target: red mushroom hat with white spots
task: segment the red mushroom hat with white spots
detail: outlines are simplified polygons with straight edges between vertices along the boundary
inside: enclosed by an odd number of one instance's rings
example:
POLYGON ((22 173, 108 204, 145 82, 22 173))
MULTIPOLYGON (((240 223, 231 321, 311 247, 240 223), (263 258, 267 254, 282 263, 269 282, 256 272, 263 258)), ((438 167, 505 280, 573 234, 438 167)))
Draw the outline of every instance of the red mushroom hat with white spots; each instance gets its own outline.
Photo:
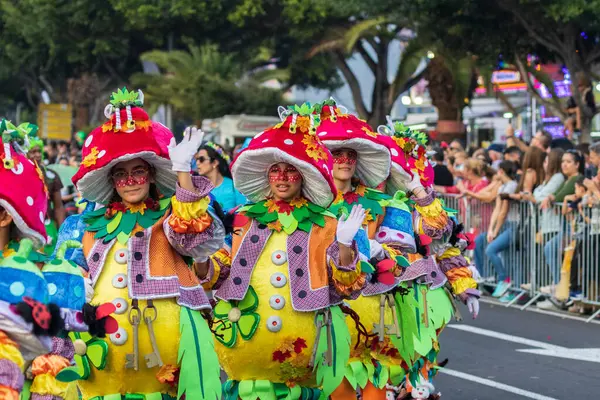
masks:
POLYGON ((111 169, 118 163, 138 158, 145 160, 154 168, 156 185, 162 194, 169 196, 173 194, 176 186, 177 176, 171 169, 172 165, 168 153, 168 144, 173 135, 171 131, 163 125, 150 120, 147 113, 142 109, 143 103, 143 95, 141 91, 135 92, 130 92, 123 88, 112 94, 110 102, 105 109, 105 116, 110 120, 92 131, 85 140, 82 152, 82 162, 79 169, 72 179, 84 198, 90 201, 105 204, 112 198, 113 188, 110 178, 111 169))
POLYGON ((22 151, 16 151, 20 146, 15 143, 10 143, 20 135, 11 123, 3 119, 0 123, 0 159, 3 163, 0 167, 0 206, 10 214, 21 236, 32 239, 37 247, 43 246, 47 241, 46 229, 44 224, 48 201, 48 193, 44 181, 42 171, 36 163, 28 159, 22 151))
POLYGON ((426 134, 421 132, 415 132, 400 123, 393 123, 389 121, 388 125, 383 125, 378 128, 378 132, 384 135, 390 135, 388 139, 383 139, 389 147, 392 158, 392 166, 388 183, 388 192, 394 192, 398 190, 406 191, 406 186, 411 180, 414 174, 418 174, 420 182, 423 187, 432 187, 434 180, 434 172, 433 167, 428 159, 426 149, 428 138, 426 134))
POLYGON ((353 149, 357 153, 356 176, 366 185, 370 187, 377 187, 389 176, 391 163, 390 154, 385 144, 379 140, 379 134, 373 131, 368 124, 340 107, 332 100, 327 100, 320 105, 320 124, 317 130, 317 134, 325 146, 332 152, 343 148, 353 149))
POLYGON ((251 140, 247 148, 240 152, 231 165, 231 169, 235 186, 238 190, 252 202, 258 202, 268 197, 270 193, 270 187, 268 177, 268 171, 271 166, 280 162, 290 163, 302 174, 304 182, 302 187, 303 195, 310 201, 322 207, 328 207, 335 197, 337 193, 331 172, 332 168, 332 155, 321 142, 316 134, 319 121, 318 115, 314 115, 315 108, 306 103, 301 106, 291 106, 282 113, 283 122, 260 133, 251 140))

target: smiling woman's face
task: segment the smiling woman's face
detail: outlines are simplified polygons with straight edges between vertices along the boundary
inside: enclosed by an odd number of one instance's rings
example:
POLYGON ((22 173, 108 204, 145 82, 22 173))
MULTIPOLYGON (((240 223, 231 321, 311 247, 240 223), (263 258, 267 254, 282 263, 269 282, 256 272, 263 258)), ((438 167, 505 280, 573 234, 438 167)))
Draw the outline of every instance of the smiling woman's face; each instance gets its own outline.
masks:
POLYGON ((333 158, 333 175, 334 179, 341 181, 346 181, 350 180, 354 175, 356 170, 357 154, 355 150, 343 148, 332 152, 333 158))
POLYGON ((132 160, 119 163, 111 170, 111 175, 113 186, 123 201, 130 204, 136 204, 146 200, 149 194, 150 188, 150 184, 153 183, 150 166, 143 160, 138 158, 132 160))
POLYGON ((303 178, 300 172, 293 166, 287 163, 282 162, 271 166, 268 173, 268 177, 271 191, 275 200, 290 201, 299 196, 302 188, 303 178))

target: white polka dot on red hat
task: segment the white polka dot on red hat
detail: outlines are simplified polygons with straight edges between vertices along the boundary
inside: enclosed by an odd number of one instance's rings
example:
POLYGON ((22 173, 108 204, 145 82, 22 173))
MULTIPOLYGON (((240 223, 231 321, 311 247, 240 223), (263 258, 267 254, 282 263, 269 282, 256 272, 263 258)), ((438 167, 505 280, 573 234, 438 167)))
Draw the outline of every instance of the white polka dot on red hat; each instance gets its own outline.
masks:
POLYGON ((43 223, 45 222, 44 213, 40 211, 39 216, 41 222, 43 223))
POLYGON ((287 145, 292 145, 294 143, 293 140, 289 139, 285 139, 284 142, 287 145))
POLYGON ((85 142, 85 147, 89 147, 89 146, 92 142, 93 138, 93 135, 92 135, 88 136, 88 137, 85 142))
POLYGON ((269 140, 270 139, 265 139, 261 142, 263 143, 267 143, 269 140))
POLYGON ((106 151, 104 150, 102 150, 98 153, 97 158, 102 158, 106 153, 106 151))
POLYGON ((32 197, 30 196, 29 195, 26 199, 27 204, 30 206, 32 206, 34 203, 34 201, 32 197))
POLYGON ((396 149, 392 148, 391 150, 391 154, 395 157, 399 155, 398 151, 396 149))
POLYGON ((317 135, 319 136, 323 136, 327 135, 327 132, 321 132, 317 135))

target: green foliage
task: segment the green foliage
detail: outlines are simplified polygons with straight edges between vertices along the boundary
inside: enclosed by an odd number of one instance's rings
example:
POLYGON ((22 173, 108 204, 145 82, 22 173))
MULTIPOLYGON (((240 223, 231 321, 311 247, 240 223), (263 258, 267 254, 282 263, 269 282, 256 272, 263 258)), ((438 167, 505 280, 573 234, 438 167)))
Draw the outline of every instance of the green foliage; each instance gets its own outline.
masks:
POLYGON ((137 73, 132 76, 132 80, 135 85, 143 88, 147 100, 150 105, 169 104, 182 116, 199 119, 220 117, 227 114, 272 114, 278 105, 282 103, 281 92, 260 86, 258 81, 244 77, 244 67, 232 54, 221 53, 216 45, 208 44, 200 47, 190 46, 188 51, 177 50, 168 52, 155 50, 142 55, 142 60, 155 62, 161 70, 162 74, 156 75, 137 73))

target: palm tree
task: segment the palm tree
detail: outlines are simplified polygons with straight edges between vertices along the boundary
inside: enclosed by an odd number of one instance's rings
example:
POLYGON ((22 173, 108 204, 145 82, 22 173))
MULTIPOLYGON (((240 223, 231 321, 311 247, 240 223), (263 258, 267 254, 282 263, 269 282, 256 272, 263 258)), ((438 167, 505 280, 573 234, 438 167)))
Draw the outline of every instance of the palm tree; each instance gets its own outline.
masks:
POLYGON ((372 18, 374 19, 352 21, 343 26, 332 27, 323 39, 309 51, 306 57, 311 58, 321 53, 329 53, 333 61, 345 79, 351 91, 355 107, 360 117, 368 121, 369 125, 376 126, 381 123, 385 123, 385 117, 391 113, 394 104, 400 95, 408 90, 422 78, 425 68, 418 69, 425 58, 427 51, 414 40, 402 36, 403 27, 396 25, 392 25, 387 17, 372 18), (355 55, 361 56, 375 78, 370 107, 365 104, 358 77, 348 64, 348 59, 355 55), (402 56, 398 65, 393 79, 389 79, 390 70, 388 57, 390 52, 390 46, 396 40, 401 40, 403 47, 402 56))
POLYGON ((220 52, 215 44, 207 44, 200 47, 190 46, 188 51, 151 51, 142 55, 142 60, 156 63, 163 74, 158 75, 137 73, 132 78, 133 83, 144 88, 146 97, 151 106, 150 112, 160 104, 170 104, 179 115, 192 118, 200 123, 202 119, 220 117, 227 114, 246 113, 250 114, 263 113, 267 110, 275 110, 282 101, 282 91, 261 87, 262 79, 270 79, 273 75, 263 73, 259 79, 255 79, 242 67, 242 63, 233 55, 220 52))
POLYGON ((464 135, 464 126, 462 122, 463 110, 470 104, 474 92, 477 86, 477 80, 478 74, 476 66, 476 57, 466 56, 458 58, 437 49, 436 56, 428 65, 424 77, 428 82, 428 90, 432 103, 437 109, 438 117, 437 130, 441 135, 440 139, 450 139, 464 135))

